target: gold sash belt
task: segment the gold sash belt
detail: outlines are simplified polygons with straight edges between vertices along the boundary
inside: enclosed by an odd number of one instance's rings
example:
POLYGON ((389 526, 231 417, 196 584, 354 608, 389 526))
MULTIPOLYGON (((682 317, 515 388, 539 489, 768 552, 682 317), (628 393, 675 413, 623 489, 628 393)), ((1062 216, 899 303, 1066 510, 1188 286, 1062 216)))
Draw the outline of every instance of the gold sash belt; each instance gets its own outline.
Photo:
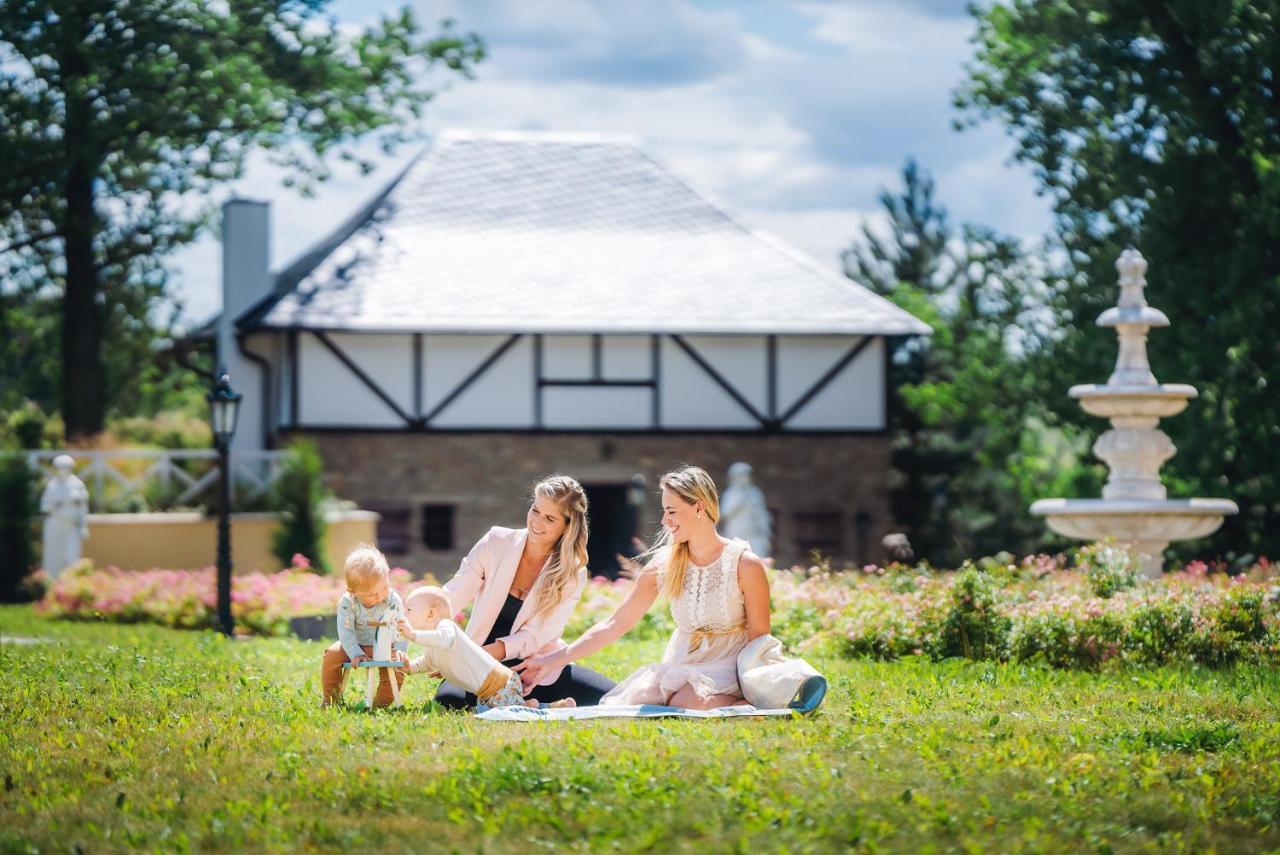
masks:
POLYGON ((694 630, 691 635, 688 652, 692 653, 702 646, 703 643, 714 637, 730 635, 742 632, 746 630, 746 625, 721 630, 705 629, 694 630))

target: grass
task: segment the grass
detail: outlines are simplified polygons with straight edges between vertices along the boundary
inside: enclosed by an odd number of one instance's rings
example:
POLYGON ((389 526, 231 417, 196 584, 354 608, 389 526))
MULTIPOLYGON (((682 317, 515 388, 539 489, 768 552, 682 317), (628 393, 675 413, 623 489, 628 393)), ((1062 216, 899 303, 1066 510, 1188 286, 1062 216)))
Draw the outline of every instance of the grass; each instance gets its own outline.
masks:
MULTIPOLYGON (((1242 666, 1222 671, 1175 667, 1099 674, 980 662, 812 660, 831 680, 832 692, 817 718, 796 720, 574 722, 559 725, 490 723, 428 707, 434 681, 412 678, 405 689, 409 709, 375 714, 318 708, 320 644, 284 640, 225 641, 212 633, 46 620, 24 607, 0 607, 0 851, 352 849, 487 851, 619 850, 820 851, 853 847, 875 851, 1260 851, 1280 849, 1280 675, 1273 669, 1242 666), (40 638, 41 644, 12 644, 12 637, 40 638)), ((661 639, 621 643, 589 663, 616 678, 661 653, 661 639)))

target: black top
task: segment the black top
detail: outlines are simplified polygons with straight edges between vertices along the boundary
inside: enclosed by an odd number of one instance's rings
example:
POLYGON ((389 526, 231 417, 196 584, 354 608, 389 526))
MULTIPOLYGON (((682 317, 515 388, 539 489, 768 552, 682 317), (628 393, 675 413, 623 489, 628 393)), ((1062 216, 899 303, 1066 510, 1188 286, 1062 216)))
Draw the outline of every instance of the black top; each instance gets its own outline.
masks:
POLYGON ((510 635, 516 617, 525 602, 509 593, 497 618, 483 646, 491 644, 500 638, 510 635))

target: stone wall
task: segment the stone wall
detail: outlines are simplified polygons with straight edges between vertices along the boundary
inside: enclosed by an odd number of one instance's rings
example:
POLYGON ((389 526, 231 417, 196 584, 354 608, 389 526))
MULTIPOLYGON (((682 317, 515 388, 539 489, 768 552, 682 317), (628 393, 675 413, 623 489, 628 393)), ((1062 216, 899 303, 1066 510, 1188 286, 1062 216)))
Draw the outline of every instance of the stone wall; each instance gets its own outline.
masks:
MULTIPOLYGON (((403 544, 387 553, 394 564, 448 578, 468 549, 492 525, 523 526, 531 487, 540 477, 557 472, 574 476, 590 489, 595 485, 624 485, 637 473, 646 477, 650 494, 634 525, 638 533, 648 539, 660 520, 656 485, 661 474, 687 461, 705 467, 723 488, 729 464, 741 460, 750 463, 775 519, 774 556, 780 566, 807 560, 810 549, 817 548, 840 563, 881 560, 880 539, 891 527, 887 506, 888 438, 882 435, 819 435, 491 433, 438 434, 329 432, 310 434, 325 459, 327 481, 339 496, 384 514, 379 540, 403 544), (423 506, 453 506, 453 548, 433 550, 423 545, 423 506)), ((592 524, 602 532, 611 521, 596 518, 592 524)))
MULTIPOLYGON (((99 567, 116 567, 127 570, 170 569, 200 569, 215 564, 217 551, 217 517, 197 512, 92 514, 88 515, 89 537, 82 543, 82 554, 99 567)), ((230 519, 233 571, 237 574, 256 572, 274 573, 281 569, 282 563, 272 552, 273 537, 280 524, 279 515, 272 513, 233 513, 230 519)), ((341 567, 343 558, 356 544, 376 538, 377 522, 375 514, 357 510, 329 512, 324 547, 331 567, 341 567)))

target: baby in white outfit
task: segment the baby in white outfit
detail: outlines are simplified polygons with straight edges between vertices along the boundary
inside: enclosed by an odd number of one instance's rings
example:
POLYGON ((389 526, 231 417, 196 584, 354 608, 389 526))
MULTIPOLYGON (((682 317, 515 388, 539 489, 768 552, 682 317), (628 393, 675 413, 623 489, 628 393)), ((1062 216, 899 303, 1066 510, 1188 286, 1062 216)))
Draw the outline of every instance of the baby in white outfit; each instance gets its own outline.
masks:
MULTIPOLYGON (((522 682, 518 674, 495 659, 451 620, 452 609, 446 592, 437 586, 426 586, 415 589, 405 602, 406 617, 399 620, 398 627, 404 636, 427 649, 409 664, 409 673, 437 672, 452 683, 477 696, 479 706, 490 707, 525 706, 538 708, 540 703, 524 699, 522 682)), ((553 708, 575 706, 575 700, 569 698, 545 705, 553 708)))

